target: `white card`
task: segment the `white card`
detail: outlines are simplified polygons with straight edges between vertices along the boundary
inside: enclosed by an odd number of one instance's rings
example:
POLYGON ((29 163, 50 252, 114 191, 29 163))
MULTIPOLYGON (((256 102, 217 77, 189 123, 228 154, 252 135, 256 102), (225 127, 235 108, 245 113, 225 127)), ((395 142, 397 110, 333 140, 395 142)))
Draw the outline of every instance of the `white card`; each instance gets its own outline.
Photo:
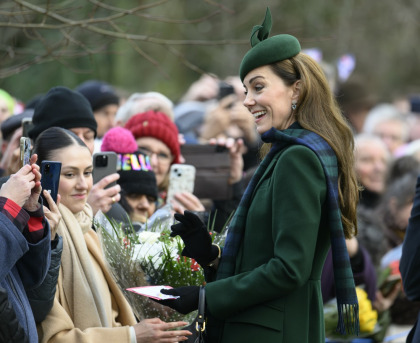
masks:
POLYGON ((169 286, 165 286, 159 285, 157 286, 149 286, 139 287, 127 288, 126 290, 145 296, 158 300, 176 299, 180 297, 179 296, 175 296, 163 294, 159 291, 164 288, 166 289, 170 289, 173 287, 169 286))

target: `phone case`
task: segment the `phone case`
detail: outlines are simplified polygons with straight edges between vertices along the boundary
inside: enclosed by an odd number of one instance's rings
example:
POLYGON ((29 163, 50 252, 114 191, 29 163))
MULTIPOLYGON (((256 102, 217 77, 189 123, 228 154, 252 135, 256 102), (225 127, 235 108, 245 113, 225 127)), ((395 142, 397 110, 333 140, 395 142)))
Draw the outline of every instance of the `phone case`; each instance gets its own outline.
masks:
POLYGON ((25 165, 30 163, 31 149, 31 140, 27 137, 21 137, 20 142, 20 157, 21 167, 23 167, 25 165))
POLYGON ((22 119, 22 136, 25 137, 29 137, 28 135, 29 131, 33 128, 34 125, 31 118, 26 118, 22 119))
MULTIPOLYGON (((117 154, 114 152, 101 152, 93 154, 93 182, 96 183, 106 176, 117 172, 117 154)), ((106 188, 112 187, 112 186, 116 185, 116 181, 108 185, 106 188)))
MULTIPOLYGON (((47 190, 50 194, 55 203, 57 199, 61 169, 61 162, 55 161, 41 161, 41 185, 43 190, 47 190)), ((47 200, 44 197, 42 193, 40 194, 43 198, 43 205, 49 208, 47 200)))
POLYGON ((174 197, 174 195, 180 192, 188 192, 193 193, 194 189, 195 177, 196 168, 192 165, 184 164, 173 164, 170 169, 169 184, 167 196, 167 203, 171 204, 171 201, 174 197))

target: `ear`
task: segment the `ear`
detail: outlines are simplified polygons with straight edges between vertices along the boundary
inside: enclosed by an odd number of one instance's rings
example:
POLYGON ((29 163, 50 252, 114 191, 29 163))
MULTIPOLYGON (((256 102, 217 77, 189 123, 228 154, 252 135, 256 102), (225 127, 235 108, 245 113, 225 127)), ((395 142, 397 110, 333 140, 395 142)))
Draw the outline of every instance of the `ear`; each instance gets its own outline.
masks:
POLYGON ((292 96, 292 100, 297 102, 299 100, 301 87, 301 80, 297 80, 292 86, 293 93, 292 96))

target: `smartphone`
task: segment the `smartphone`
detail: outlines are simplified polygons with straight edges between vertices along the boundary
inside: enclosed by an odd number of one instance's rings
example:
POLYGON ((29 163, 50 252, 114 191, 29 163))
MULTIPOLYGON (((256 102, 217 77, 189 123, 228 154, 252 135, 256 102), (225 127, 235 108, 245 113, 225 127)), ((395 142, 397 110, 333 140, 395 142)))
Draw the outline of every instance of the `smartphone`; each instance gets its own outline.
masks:
MULTIPOLYGON (((93 154, 93 182, 96 183, 98 182, 106 176, 117 172, 117 154, 114 152, 102 152, 93 154)), ((105 187, 106 188, 112 187, 112 186, 116 185, 116 180, 105 187)))
POLYGON ((21 123, 22 129, 22 136, 25 137, 29 137, 28 132, 32 129, 34 125, 33 126, 32 118, 23 118, 21 123))
POLYGON ((31 142, 30 138, 26 137, 21 137, 20 140, 20 167, 22 167, 27 164, 30 164, 31 150, 31 142))
MULTIPOLYGON (((55 161, 49 161, 45 160, 41 162, 41 185, 43 190, 47 190, 50 194, 55 203, 57 202, 57 198, 61 169, 61 162, 55 161)), ((48 202, 42 193, 41 194, 43 201, 43 205, 49 208, 48 202)))
POLYGON ((167 196, 167 203, 171 205, 171 202, 174 198, 175 194, 182 192, 188 192, 193 193, 194 189, 196 168, 192 165, 186 164, 173 164, 170 169, 169 180, 169 184, 167 196))

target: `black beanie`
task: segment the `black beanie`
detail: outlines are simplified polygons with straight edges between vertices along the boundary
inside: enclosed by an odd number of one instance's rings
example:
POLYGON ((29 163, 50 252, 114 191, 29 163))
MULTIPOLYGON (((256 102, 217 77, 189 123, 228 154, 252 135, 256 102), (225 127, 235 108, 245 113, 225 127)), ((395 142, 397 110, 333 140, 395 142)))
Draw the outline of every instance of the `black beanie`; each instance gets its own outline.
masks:
POLYGON ((151 196, 156 199, 158 198, 158 192, 156 178, 154 172, 150 170, 119 170, 120 179, 117 181, 126 194, 139 194, 151 196))
POLYGON ((90 105, 84 96, 77 92, 61 86, 50 89, 49 91, 38 103, 35 108, 33 117, 32 119, 34 126, 28 133, 29 137, 35 141, 39 134, 51 127, 55 126, 67 129, 76 128, 88 128, 93 130, 96 136, 97 124, 90 105))
POLYGON ((108 84, 104 82, 94 80, 90 80, 85 82, 78 86, 75 90, 81 93, 88 100, 91 105, 93 111, 95 111, 110 104, 119 105, 119 98, 113 88, 108 84))

